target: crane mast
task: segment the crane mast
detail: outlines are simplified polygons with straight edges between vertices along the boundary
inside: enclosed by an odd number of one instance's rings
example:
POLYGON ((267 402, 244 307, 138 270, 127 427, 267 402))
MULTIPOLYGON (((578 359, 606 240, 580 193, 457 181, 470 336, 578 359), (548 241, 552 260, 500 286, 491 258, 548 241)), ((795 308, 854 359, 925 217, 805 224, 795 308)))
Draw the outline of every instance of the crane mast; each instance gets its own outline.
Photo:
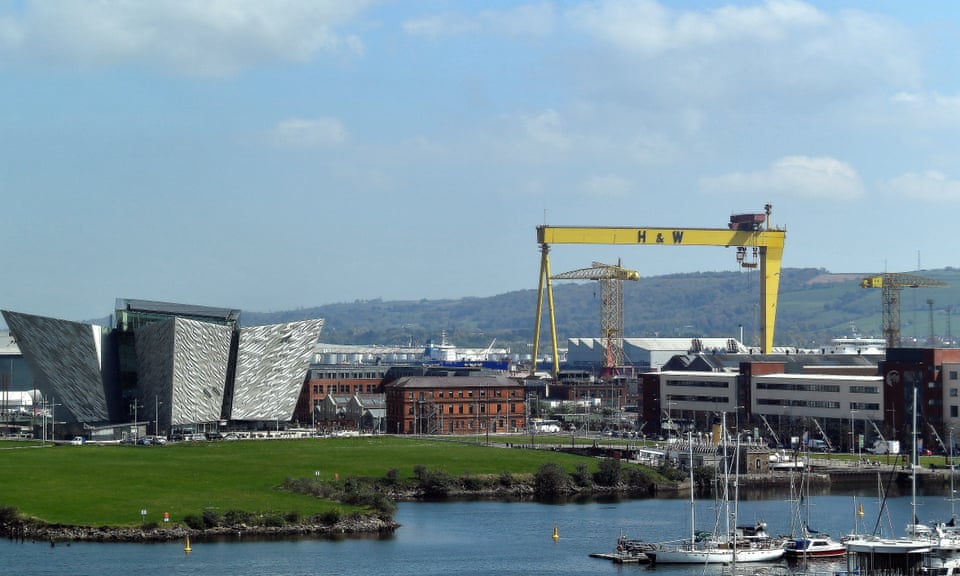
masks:
POLYGON ((600 331, 603 343, 603 358, 601 364, 601 371, 604 376, 614 374, 624 363, 623 338, 623 284, 625 280, 638 281, 639 272, 624 268, 619 265, 611 265, 593 261, 592 267, 554 275, 552 279, 567 280, 596 280, 600 282, 601 292, 601 312, 600 331))

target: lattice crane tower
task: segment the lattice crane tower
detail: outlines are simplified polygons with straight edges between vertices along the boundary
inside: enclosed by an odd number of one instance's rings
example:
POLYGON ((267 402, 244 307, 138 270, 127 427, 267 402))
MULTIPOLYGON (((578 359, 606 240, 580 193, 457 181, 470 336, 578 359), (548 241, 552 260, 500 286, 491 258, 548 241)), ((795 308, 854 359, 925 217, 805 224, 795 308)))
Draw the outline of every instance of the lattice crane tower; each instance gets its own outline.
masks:
POLYGON ((593 262, 591 268, 579 269, 555 275, 551 279, 564 280, 596 280, 600 282, 601 290, 601 314, 600 329, 602 337, 604 354, 601 369, 603 375, 613 374, 617 368, 624 365, 623 336, 623 282, 627 280, 638 281, 639 272, 615 265, 593 262))
POLYGON ((945 282, 917 275, 901 273, 885 273, 863 278, 860 284, 862 288, 882 288, 882 326, 887 348, 895 348, 901 345, 900 329, 901 323, 901 294, 903 288, 925 288, 944 287, 949 286, 945 282))

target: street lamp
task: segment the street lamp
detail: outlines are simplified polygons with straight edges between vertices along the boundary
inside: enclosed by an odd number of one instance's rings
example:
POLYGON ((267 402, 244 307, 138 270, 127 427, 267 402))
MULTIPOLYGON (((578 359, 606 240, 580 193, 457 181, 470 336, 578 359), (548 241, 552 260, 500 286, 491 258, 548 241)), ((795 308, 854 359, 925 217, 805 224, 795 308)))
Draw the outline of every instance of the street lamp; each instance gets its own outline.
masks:
POLYGON ((139 426, 138 425, 138 409, 142 407, 136 399, 131 403, 131 409, 133 410, 134 418, 133 424, 134 428, 134 442, 136 443, 138 439, 139 426))
POLYGON ((851 454, 855 453, 855 448, 854 444, 856 441, 854 426, 854 420, 855 414, 859 411, 856 409, 850 409, 850 436, 851 440, 850 451, 851 454))
POLYGON ((160 437, 159 432, 159 408, 162 404, 162 401, 159 401, 158 395, 155 395, 155 437, 158 438, 160 437))

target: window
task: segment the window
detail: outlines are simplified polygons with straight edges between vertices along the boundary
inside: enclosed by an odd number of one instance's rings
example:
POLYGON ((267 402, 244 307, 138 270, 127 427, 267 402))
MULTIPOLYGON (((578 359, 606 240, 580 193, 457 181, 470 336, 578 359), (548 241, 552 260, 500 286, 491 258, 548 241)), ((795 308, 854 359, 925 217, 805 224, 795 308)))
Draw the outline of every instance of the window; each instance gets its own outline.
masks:
POLYGON ((950 405, 950 417, 953 418, 957 418, 958 416, 958 406, 954 405, 950 405))
POLYGON ((949 394, 950 397, 958 397, 958 389, 956 388, 951 388, 949 394))
POLYGON ((949 380, 957 380, 958 378, 958 371, 954 370, 950 370, 952 371, 949 371, 949 380))

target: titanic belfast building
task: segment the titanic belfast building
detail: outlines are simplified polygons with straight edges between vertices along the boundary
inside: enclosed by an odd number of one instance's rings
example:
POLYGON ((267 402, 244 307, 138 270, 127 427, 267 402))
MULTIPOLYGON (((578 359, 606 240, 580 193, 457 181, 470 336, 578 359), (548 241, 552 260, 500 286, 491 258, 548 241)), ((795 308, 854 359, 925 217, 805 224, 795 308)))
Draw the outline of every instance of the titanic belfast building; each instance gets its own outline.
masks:
POLYGON ((323 319, 260 326, 240 327, 240 310, 119 298, 110 326, 75 322, 3 310, 3 317, 33 374, 35 388, 56 404, 56 419, 74 430, 134 421, 157 423, 149 428, 165 433, 178 428, 192 428, 201 424, 229 422, 234 425, 246 427, 291 421, 322 327, 323 319))

